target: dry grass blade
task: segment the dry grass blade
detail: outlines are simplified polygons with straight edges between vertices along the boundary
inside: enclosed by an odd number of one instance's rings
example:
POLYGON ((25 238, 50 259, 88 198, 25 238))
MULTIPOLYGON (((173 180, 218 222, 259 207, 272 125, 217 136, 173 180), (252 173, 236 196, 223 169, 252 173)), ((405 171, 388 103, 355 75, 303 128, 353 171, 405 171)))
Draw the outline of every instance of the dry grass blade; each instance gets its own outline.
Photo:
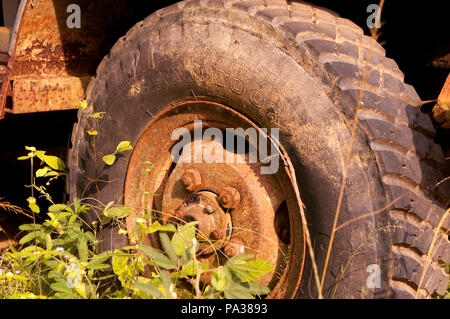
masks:
POLYGON ((400 196, 389 203, 385 206, 377 210, 361 215, 350 220, 341 224, 340 226, 336 227, 335 231, 337 231, 342 228, 354 222, 367 217, 372 216, 385 211, 391 206, 409 193, 406 192, 400 196))
MULTIPOLYGON (((326 256, 320 284, 320 291, 322 291, 324 284, 329 261, 334 240, 335 235, 337 228, 337 224, 339 217, 341 209, 343 198, 345 186, 347 179, 348 170, 350 162, 352 157, 353 149, 353 145, 359 120, 358 115, 360 109, 361 103, 363 100, 364 92, 361 88, 359 92, 359 97, 357 103, 355 111, 355 115, 351 129, 350 143, 349 148, 348 154, 346 160, 344 164, 344 168, 340 190, 334 219, 329 243, 326 256)), ((368 74, 367 67, 364 67, 363 70, 362 82, 363 86, 367 83, 368 74)), ((370 29, 371 35, 376 41, 379 36, 379 29, 377 28, 370 29)), ((377 20, 379 20, 381 15, 382 9, 384 4, 384 0, 380 0, 379 9, 377 15, 377 20)), ((369 61, 371 60, 371 56, 373 51, 373 46, 369 51, 367 59, 369 61)))
POLYGON ((22 214, 30 218, 32 218, 32 216, 26 213, 24 209, 18 206, 17 206, 5 201, 3 201, 3 198, 0 198, 0 209, 2 209, 6 211, 11 212, 18 214, 22 214))
POLYGON ((425 264, 423 269, 422 272, 418 286, 416 291, 415 298, 416 299, 418 298, 419 292, 425 276, 426 272, 431 260, 433 249, 443 224, 446 218, 450 213, 450 208, 446 210, 446 211, 442 217, 436 229, 435 230, 435 234, 429 248, 425 264))
POLYGON ((301 200, 300 193, 297 182, 294 168, 288 157, 286 157, 285 161, 287 165, 287 172, 292 182, 293 187, 298 201, 302 223, 304 227, 305 235, 307 241, 307 245, 311 260, 316 284, 318 291, 318 298, 323 299, 322 291, 322 287, 320 283, 319 275, 317 265, 315 258, 314 250, 311 239, 304 209, 304 205, 301 200))

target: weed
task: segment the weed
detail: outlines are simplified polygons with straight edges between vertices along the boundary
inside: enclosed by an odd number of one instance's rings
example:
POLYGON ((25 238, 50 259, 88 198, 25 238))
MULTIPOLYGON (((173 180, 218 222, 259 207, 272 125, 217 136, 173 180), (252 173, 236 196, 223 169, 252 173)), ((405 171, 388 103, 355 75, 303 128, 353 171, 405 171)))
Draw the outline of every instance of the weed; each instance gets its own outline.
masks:
MULTIPOLYGON (((24 210, 5 202, 1 203, 0 207, 18 212, 25 213, 33 222, 18 227, 26 234, 20 239, 18 249, 12 246, 0 256, 0 298, 205 298, 243 298, 247 299, 269 294, 270 288, 257 284, 259 278, 275 268, 272 264, 251 254, 240 255, 229 259, 221 266, 213 268, 199 260, 199 238, 205 237, 196 228, 197 222, 164 224, 152 220, 152 211, 146 211, 144 218, 137 218, 133 229, 128 229, 123 220, 137 208, 116 205, 112 202, 104 204, 98 200, 94 206, 91 199, 75 199, 69 204, 55 203, 45 187, 36 184, 36 178, 47 178, 47 186, 51 181, 67 174, 64 162, 56 156, 46 155, 46 152, 27 146, 28 154, 17 159, 30 161, 31 171, 30 195, 27 200, 31 214, 26 214, 24 210), (100 252, 100 243, 97 236, 104 226, 111 224, 118 225, 120 234, 127 235, 132 245, 109 251, 100 252), (43 215, 42 209, 38 206, 36 196, 43 198, 50 203, 44 222, 36 223, 36 215, 43 215), (144 238, 153 233, 158 235, 162 249, 148 246, 144 238), (99 220, 89 225, 86 221, 85 215, 91 211, 99 212, 99 220), (40 168, 34 172, 34 159, 41 160, 40 168)), ((129 141, 121 141, 113 153, 103 156, 103 161, 108 165, 113 165, 116 159, 116 153, 133 149, 129 141)), ((91 126, 87 133, 94 137, 92 145, 95 149, 95 136, 99 133, 91 126)), ((103 112, 90 115, 83 115, 87 118, 102 119, 103 112)), ((84 111, 88 105, 84 101, 79 105, 84 111)), ((146 196, 154 196, 145 192, 146 196)), ((154 166, 149 165, 149 171, 154 166)))

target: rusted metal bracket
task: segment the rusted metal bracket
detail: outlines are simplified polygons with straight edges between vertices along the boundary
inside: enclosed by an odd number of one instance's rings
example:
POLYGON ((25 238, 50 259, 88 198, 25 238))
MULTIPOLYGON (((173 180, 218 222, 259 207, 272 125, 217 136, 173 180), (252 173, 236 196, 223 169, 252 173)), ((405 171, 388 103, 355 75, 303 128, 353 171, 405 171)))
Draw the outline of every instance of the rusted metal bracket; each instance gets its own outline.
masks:
POLYGON ((437 102, 432 111, 433 118, 439 123, 441 127, 446 128, 450 128, 450 74, 449 74, 439 96, 437 102))
POLYGON ((9 55, 6 53, 0 53, 0 119, 3 119, 5 114, 5 109, 7 97, 11 92, 10 93, 9 70, 8 65, 9 55))

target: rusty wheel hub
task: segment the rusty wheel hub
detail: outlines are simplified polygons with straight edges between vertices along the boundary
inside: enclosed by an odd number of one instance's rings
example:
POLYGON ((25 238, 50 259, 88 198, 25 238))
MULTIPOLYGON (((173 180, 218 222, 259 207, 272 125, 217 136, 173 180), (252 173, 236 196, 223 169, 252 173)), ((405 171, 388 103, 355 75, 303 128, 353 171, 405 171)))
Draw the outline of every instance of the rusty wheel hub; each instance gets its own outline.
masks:
MULTIPOLYGON (((202 191, 193 193, 186 197, 182 205, 176 209, 172 219, 176 222, 182 221, 185 222, 190 222, 194 221, 198 222, 197 229, 197 238, 200 244, 199 251, 203 254, 211 253, 224 247, 231 237, 232 225, 230 214, 225 212, 218 203, 216 194, 208 191, 202 191)), ((167 223, 167 215, 162 218, 167 223)))
MULTIPOLYGON (((272 290, 270 297, 293 297, 299 285, 304 259, 304 240, 301 222, 296 210, 298 205, 283 167, 275 174, 261 174, 261 162, 250 162, 248 152, 237 152, 224 147, 224 140, 196 136, 179 147, 180 140, 194 131, 199 120, 203 121, 202 133, 211 127, 222 133, 228 128, 241 128, 245 129, 256 126, 242 115, 223 105, 209 101, 197 101, 184 101, 174 105, 151 121, 135 146, 128 168, 125 186, 125 204, 136 208, 127 220, 127 226, 132 230, 136 218, 143 217, 150 211, 153 220, 160 220, 164 223, 197 221, 197 238, 200 244, 199 259, 213 267, 223 264, 230 257, 246 253, 266 260, 276 265, 275 270, 260 278, 259 283, 269 286, 272 290), (181 129, 185 133, 174 136, 174 132, 181 129), (153 196, 145 196, 142 190, 157 195, 153 196), (150 163, 154 165, 153 169, 147 170, 150 163), (218 160, 217 153, 224 161, 218 160), (174 152, 178 158, 174 162, 174 152), (199 160, 198 155, 204 156, 199 160)), ((148 240, 151 245, 159 246, 158 238, 150 236, 148 240)), ((253 145, 248 145, 247 150, 253 145)))

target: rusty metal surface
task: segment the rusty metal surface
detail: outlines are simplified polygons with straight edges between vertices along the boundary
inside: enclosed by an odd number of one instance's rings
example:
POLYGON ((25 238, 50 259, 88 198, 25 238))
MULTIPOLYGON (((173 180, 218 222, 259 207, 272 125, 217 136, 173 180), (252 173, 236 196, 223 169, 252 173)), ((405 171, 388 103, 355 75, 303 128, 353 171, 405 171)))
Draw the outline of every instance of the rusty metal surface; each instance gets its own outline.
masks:
POLYGON ((7 64, 7 63, 9 59, 9 55, 6 53, 0 53, 0 119, 4 118, 5 114, 5 107, 8 94, 10 94, 10 93, 9 70, 7 64))
POLYGON ((450 74, 449 74, 439 96, 437 102, 432 111, 432 114, 435 120, 444 128, 450 128, 450 74))
POLYGON ((152 8, 157 5, 150 2, 145 2, 121 0, 100 0, 96 1, 84 0, 73 1, 69 0, 22 0, 16 21, 9 52, 11 56, 9 64, 13 86, 13 113, 21 113, 68 109, 72 108, 84 97, 86 88, 90 77, 95 74, 96 69, 102 58, 107 54, 114 43, 130 29, 133 25, 153 12, 152 8), (73 12, 67 12, 68 6, 74 3, 80 6, 81 14, 81 28, 68 28, 67 19, 73 12))
MULTIPOLYGON (((172 218, 169 218, 166 222, 171 221, 175 223, 197 221, 198 223, 197 230, 198 228, 197 238, 200 244, 199 249, 203 254, 208 254, 224 247, 224 246, 231 236, 232 224, 230 213, 224 211, 218 204, 216 199, 217 195, 209 191, 200 191, 188 195, 181 206, 177 207, 172 218)), ((166 192, 165 199, 165 203, 170 202, 170 197, 166 192)), ((172 173, 171 175, 172 180, 174 180, 172 173)))
MULTIPOLYGON (((241 194, 242 199, 235 209, 222 208, 231 216, 231 233, 233 239, 242 242, 245 248, 245 253, 250 253, 269 261, 275 265, 286 258, 286 247, 279 240, 274 227, 275 213, 284 200, 275 177, 271 175, 259 175, 258 164, 242 163, 178 163, 170 174, 164 192, 162 211, 169 213, 180 209, 184 200, 192 193, 179 182, 185 169, 195 169, 201 174, 202 182, 194 191, 207 190, 215 194, 215 204, 219 206, 219 195, 232 186, 241 194)), ((203 140, 203 146, 207 149, 212 143, 216 147, 223 147, 220 142, 203 140)), ((270 284, 273 274, 267 275, 261 279, 261 284, 270 284)), ((226 226, 221 223, 216 223, 222 225, 217 228, 220 233, 226 233, 226 226)), ((210 255, 210 263, 214 262, 216 255, 210 255)), ((222 248, 224 244, 222 240, 215 248, 222 248)), ((191 144, 192 156, 196 150, 191 144)), ((223 149, 224 159, 227 155, 227 150, 223 149)), ((203 250, 208 254, 213 249, 203 250)), ((289 227, 288 223, 285 227, 289 227)), ((205 248, 208 246, 206 242, 205 248)))
POLYGON ((92 74, 99 60, 105 53, 104 45, 108 35, 104 29, 108 25, 108 21, 101 21, 105 24, 98 23, 98 11, 103 7, 101 3, 89 1, 76 1, 82 9, 81 13, 82 21, 81 28, 69 28, 66 23, 70 13, 66 13, 67 7, 74 1, 66 0, 43 0, 38 2, 28 1, 24 8, 21 20, 19 25, 13 53, 14 60, 13 64, 14 76, 23 76, 31 74, 35 76, 76 76, 88 74, 92 74))
MULTIPOLYGON (((209 101, 200 101, 197 96, 197 101, 184 101, 171 106, 167 111, 152 120, 136 144, 129 163, 125 186, 125 205, 135 208, 133 214, 127 218, 127 227, 133 230, 136 218, 141 218, 153 210, 152 219, 175 218, 182 219, 192 208, 187 209, 185 204, 190 195, 205 192, 216 195, 210 198, 211 204, 221 207, 220 211, 230 215, 232 229, 231 234, 224 239, 223 232, 228 228, 217 221, 217 229, 201 227, 213 243, 216 236, 221 241, 215 245, 216 251, 201 252, 200 260, 213 266, 217 266, 233 255, 243 253, 252 253, 273 263, 276 267, 274 271, 261 278, 261 283, 269 285, 273 290, 269 297, 286 298, 294 297, 298 288, 302 273, 305 256, 305 245, 303 229, 298 210, 298 203, 288 176, 284 169, 280 169, 278 174, 262 175, 257 167, 260 163, 236 162, 230 163, 172 163, 171 149, 176 142, 170 139, 175 128, 186 128, 192 132, 195 120, 202 120, 203 128, 212 127, 222 129, 239 127, 244 129, 255 126, 240 114, 225 106, 209 101), (220 198, 224 195, 233 196, 231 208, 224 207, 220 198), (153 169, 147 170, 149 162, 153 163, 153 169), (188 172, 196 171, 198 176, 191 174, 184 175, 188 172), (145 196, 146 192, 156 194, 156 196, 145 196)), ((195 219, 207 223, 210 217, 197 215, 206 213, 195 206, 195 219)), ((211 146, 215 141, 203 140, 202 148, 211 146)), ((157 238, 152 236, 149 241, 152 245, 159 246, 157 238)), ((225 148, 222 156, 227 157, 225 148)), ((191 153, 196 149, 192 145, 191 153)), ((217 207, 210 210, 216 211, 217 207)))
POLYGON ((75 53, 69 57, 66 46, 70 31, 73 41, 75 41, 78 33, 75 29, 63 28, 67 14, 62 13, 66 11, 67 1, 59 1, 43 0, 38 2, 34 1, 29 1, 25 3, 22 9, 20 22, 17 27, 12 56, 9 66, 13 83, 13 113, 22 113, 67 109, 72 108, 84 97, 84 93, 90 75, 87 69, 83 69, 85 65, 80 54, 75 53), (71 72, 68 65, 75 60, 80 60, 78 72, 71 72))
POLYGON ((42 77, 38 78, 16 78, 14 81, 14 88, 12 96, 14 103, 14 113, 24 113, 42 111, 50 111, 74 108, 84 96, 84 91, 86 86, 89 81, 90 77, 42 77))

